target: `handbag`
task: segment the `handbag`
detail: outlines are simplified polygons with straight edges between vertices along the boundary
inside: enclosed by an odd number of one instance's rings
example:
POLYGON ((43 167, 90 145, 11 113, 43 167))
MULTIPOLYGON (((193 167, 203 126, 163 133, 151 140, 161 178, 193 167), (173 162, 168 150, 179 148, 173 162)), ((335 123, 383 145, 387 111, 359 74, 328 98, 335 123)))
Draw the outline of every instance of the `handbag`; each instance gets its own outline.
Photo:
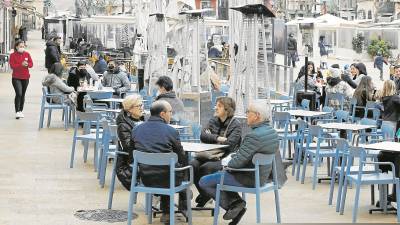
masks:
MULTIPOLYGON (((196 154, 195 158, 201 161, 220 161, 223 155, 224 157, 225 151, 224 149, 215 149, 213 150, 205 151, 197 153, 196 154)), ((226 137, 227 132, 234 118, 232 118, 224 132, 223 138, 224 137, 226 137)))

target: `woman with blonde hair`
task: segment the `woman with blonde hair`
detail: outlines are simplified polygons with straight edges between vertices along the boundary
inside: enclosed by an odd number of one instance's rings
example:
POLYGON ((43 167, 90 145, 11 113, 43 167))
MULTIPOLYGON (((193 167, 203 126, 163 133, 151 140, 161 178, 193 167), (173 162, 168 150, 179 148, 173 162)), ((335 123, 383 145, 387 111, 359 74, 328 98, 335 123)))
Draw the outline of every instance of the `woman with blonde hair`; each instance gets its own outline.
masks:
POLYGON ((143 104, 141 96, 134 94, 126 97, 122 103, 123 109, 119 115, 116 120, 118 127, 118 137, 120 141, 120 150, 129 154, 130 155, 125 155, 119 154, 117 158, 116 168, 117 176, 120 181, 125 188, 129 190, 131 185, 132 169, 130 166, 133 160, 132 154, 134 149, 134 143, 131 138, 131 134, 134 127, 139 123, 144 120, 143 113, 143 104))
MULTIPOLYGON (((397 95, 396 86, 394 82, 390 80, 386 80, 381 91, 381 100, 383 105, 382 120, 383 120, 382 124, 385 123, 391 124, 396 132, 399 128, 400 114, 400 96, 397 95)), ((395 176, 398 177, 400 176, 400 154, 397 152, 380 152, 377 159, 381 162, 392 162, 395 166, 395 176)), ((388 196, 388 202, 396 202, 396 188, 393 184, 392 194, 388 196)), ((384 172, 392 170, 390 166, 380 166, 380 169, 384 172)))

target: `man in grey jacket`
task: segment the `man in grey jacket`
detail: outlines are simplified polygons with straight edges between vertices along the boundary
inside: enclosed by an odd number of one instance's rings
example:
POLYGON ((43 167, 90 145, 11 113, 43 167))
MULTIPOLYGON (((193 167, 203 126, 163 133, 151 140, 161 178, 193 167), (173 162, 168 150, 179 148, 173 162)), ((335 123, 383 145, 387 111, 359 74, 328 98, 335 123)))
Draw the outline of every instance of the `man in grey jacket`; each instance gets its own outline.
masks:
POLYGON ((158 86, 158 95, 155 100, 164 100, 166 101, 172 106, 173 110, 173 115, 172 122, 177 121, 179 121, 179 119, 182 113, 184 113, 184 105, 181 99, 179 99, 173 89, 173 83, 170 77, 166 76, 160 76, 155 84, 158 86))
POLYGON ((104 87, 112 87, 114 90, 114 94, 116 95, 120 95, 130 90, 130 82, 126 73, 122 72, 119 68, 115 61, 111 60, 108 64, 108 68, 106 72, 103 74, 103 78, 102 83, 104 87))
MULTIPOLYGON (((268 154, 275 154, 279 147, 279 142, 277 133, 269 124, 269 112, 267 109, 265 101, 257 100, 251 103, 247 111, 247 124, 251 127, 251 131, 245 136, 239 149, 232 155, 230 160, 227 165, 232 168, 254 168, 252 161, 253 156, 257 153, 268 154)), ((220 182, 220 181, 223 172, 224 174, 224 184, 228 185, 246 187, 254 187, 255 183, 254 172, 234 172, 224 171, 202 177, 200 181, 200 187, 211 197, 215 200, 216 192, 216 187, 220 182)), ((226 220, 233 220, 228 224, 235 225, 240 221, 246 210, 246 202, 235 192, 221 192, 220 205, 226 212, 223 217, 226 220)), ((265 184, 271 171, 271 168, 265 168, 265 166, 260 166, 260 181, 261 185, 265 184)))

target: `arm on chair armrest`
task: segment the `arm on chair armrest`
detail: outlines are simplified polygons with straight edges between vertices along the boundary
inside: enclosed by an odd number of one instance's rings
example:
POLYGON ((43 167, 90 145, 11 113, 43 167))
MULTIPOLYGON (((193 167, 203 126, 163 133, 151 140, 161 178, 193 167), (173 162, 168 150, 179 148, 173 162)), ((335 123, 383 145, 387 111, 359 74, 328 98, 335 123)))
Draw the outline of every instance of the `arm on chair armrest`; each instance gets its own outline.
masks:
POLYGON ((188 166, 177 168, 175 168, 175 172, 177 172, 187 170, 189 169, 189 181, 192 185, 193 183, 193 167, 190 165, 188 166))

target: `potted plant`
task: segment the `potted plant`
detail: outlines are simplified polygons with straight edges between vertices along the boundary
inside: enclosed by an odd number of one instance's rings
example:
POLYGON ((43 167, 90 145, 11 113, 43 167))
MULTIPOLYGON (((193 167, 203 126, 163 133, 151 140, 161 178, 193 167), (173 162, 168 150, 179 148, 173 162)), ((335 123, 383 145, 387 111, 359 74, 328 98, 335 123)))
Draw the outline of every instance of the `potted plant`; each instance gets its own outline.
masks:
POLYGON ((358 54, 362 53, 362 51, 364 43, 364 38, 362 34, 360 33, 358 33, 355 38, 354 36, 352 42, 353 50, 358 54))
POLYGON ((372 57, 376 56, 378 52, 384 57, 386 58, 390 56, 391 56, 390 48, 390 44, 384 40, 380 39, 372 39, 370 44, 369 45, 367 50, 368 54, 372 57))

